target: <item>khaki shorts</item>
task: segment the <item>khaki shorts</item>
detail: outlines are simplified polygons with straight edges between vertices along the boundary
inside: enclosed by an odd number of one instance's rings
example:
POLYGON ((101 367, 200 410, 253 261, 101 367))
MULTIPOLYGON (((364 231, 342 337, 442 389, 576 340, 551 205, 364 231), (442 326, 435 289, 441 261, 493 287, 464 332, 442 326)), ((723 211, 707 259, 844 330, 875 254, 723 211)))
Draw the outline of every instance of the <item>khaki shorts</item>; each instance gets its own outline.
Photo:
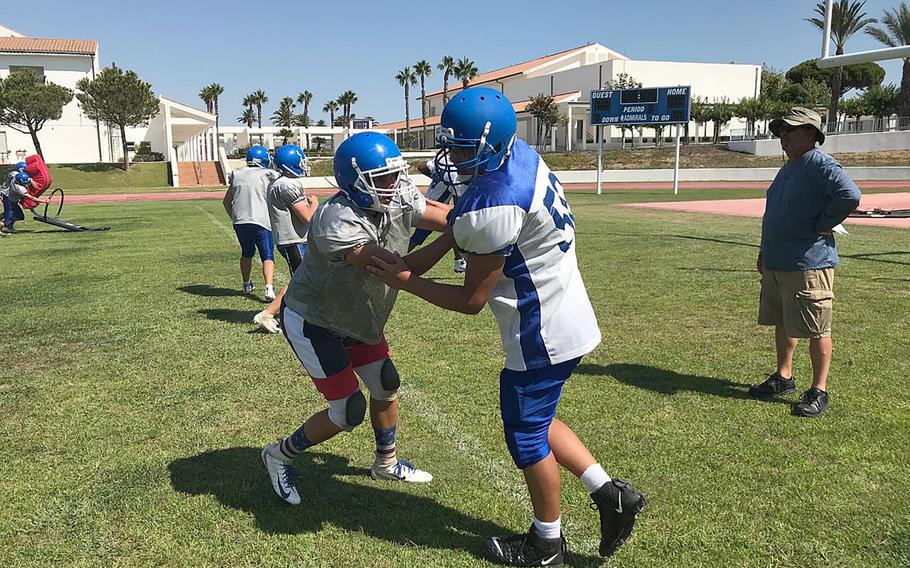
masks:
POLYGON ((831 336, 831 330, 834 294, 833 290, 834 268, 802 271, 784 271, 764 270, 762 277, 758 323, 762 325, 783 325, 789 337, 798 338, 818 338, 831 336))

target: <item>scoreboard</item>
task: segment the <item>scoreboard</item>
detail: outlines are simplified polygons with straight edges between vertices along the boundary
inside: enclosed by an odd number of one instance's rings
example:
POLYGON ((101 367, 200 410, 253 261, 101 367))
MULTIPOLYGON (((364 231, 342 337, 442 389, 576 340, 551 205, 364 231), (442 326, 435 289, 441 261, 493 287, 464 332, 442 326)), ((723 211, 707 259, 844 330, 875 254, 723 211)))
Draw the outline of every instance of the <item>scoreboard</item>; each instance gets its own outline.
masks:
POLYGON ((591 91, 591 124, 595 126, 613 126, 659 124, 683 124, 689 122, 691 86, 669 87, 607 90, 591 91))

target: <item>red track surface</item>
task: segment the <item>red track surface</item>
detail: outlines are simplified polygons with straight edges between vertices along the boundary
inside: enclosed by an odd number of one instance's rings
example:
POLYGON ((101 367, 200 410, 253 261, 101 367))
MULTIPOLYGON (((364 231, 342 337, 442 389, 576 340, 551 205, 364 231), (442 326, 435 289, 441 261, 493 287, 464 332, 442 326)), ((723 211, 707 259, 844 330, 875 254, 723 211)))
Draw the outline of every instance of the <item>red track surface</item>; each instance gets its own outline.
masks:
MULTIPOLYGON (((703 213, 755 217, 762 217, 766 200, 759 198, 755 199, 714 200, 675 202, 646 203, 624 204, 624 206, 631 207, 695 213, 703 213)), ((910 209, 910 193, 884 193, 863 195, 859 209, 871 210, 875 208, 888 209, 910 209)), ((910 229, 910 218, 851 218, 846 219, 847 224, 858 224, 910 229)))
MULTIPOLYGON (((65 198, 67 203, 93 203, 151 201, 171 201, 209 199, 221 199, 225 191, 199 191, 195 192, 175 191, 173 192, 125 194, 83 195, 76 195, 65 198)), ((711 182, 680 182, 680 190, 715 189, 767 189, 769 182, 733 182, 713 181, 711 182)), ((604 191, 627 190, 672 190, 672 184, 668 182, 617 182, 603 184, 604 191)), ((863 189, 887 188, 900 189, 910 189, 910 181, 862 181, 857 183, 863 189)), ((565 189, 569 191, 592 191, 596 189, 596 185, 592 183, 565 184, 565 189)), ((333 195, 338 189, 332 188, 321 188, 319 189, 307 189, 308 193, 319 196, 333 195)))

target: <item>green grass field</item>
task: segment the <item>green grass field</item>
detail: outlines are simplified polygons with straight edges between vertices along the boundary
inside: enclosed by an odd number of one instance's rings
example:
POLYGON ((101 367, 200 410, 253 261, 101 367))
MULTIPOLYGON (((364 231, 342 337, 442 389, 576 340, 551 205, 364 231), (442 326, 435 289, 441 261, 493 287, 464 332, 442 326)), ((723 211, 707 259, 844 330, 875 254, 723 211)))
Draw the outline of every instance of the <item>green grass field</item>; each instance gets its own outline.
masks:
MULTIPOLYGON (((107 233, 64 233, 28 220, 19 227, 33 232, 3 239, 0 324, 6 333, 0 377, 0 566, 479 566, 479 537, 528 529, 529 507, 519 472, 510 465, 498 414, 497 376, 502 363, 497 327, 488 310, 474 317, 448 313, 403 294, 386 330, 404 383, 398 451, 436 476, 428 486, 404 486, 370 481, 373 441, 369 426, 330 441, 298 461, 302 507, 288 507, 273 494, 259 460, 259 447, 288 432, 323 403, 282 337, 256 333, 250 319, 264 304, 239 295, 238 248, 219 201, 68 205, 63 217, 113 228, 107 233)), ((579 262, 603 332, 603 341, 568 382, 558 415, 577 431, 612 475, 630 481, 646 494, 649 503, 631 540, 605 567, 719 566, 907 566, 910 562, 910 407, 906 380, 910 372, 910 231, 855 226, 839 241, 843 262, 836 279, 835 357, 830 384, 832 409, 817 422, 789 415, 796 396, 765 404, 745 397, 745 388, 774 369, 771 331, 756 325, 758 220, 635 210, 616 206, 623 201, 667 199, 667 192, 632 191, 569 195, 578 224, 579 262)), ((598 566, 596 517, 580 482, 563 476, 563 519, 574 566, 598 566)), ((809 355, 802 345, 795 365, 799 388, 808 387, 809 355)), ((680 197, 753 197, 763 192, 702 191, 680 197)), ((431 274, 446 281, 457 281, 448 258, 431 274)))

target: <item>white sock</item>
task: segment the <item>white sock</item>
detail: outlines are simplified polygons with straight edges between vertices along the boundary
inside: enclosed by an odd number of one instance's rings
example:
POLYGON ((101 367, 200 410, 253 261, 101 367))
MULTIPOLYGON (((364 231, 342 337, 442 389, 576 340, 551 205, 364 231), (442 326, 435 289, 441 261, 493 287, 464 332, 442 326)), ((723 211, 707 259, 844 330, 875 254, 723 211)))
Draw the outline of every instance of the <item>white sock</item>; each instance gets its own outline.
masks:
POLYGON ((549 522, 541 521, 535 517, 533 519, 533 523, 536 533, 543 538, 548 539, 555 539, 561 537, 561 518, 557 518, 555 521, 549 522))
POLYGON ((590 494, 595 492, 606 483, 611 481, 610 477, 605 471, 600 464, 596 463, 587 468, 580 477, 580 479, 587 489, 590 494))

